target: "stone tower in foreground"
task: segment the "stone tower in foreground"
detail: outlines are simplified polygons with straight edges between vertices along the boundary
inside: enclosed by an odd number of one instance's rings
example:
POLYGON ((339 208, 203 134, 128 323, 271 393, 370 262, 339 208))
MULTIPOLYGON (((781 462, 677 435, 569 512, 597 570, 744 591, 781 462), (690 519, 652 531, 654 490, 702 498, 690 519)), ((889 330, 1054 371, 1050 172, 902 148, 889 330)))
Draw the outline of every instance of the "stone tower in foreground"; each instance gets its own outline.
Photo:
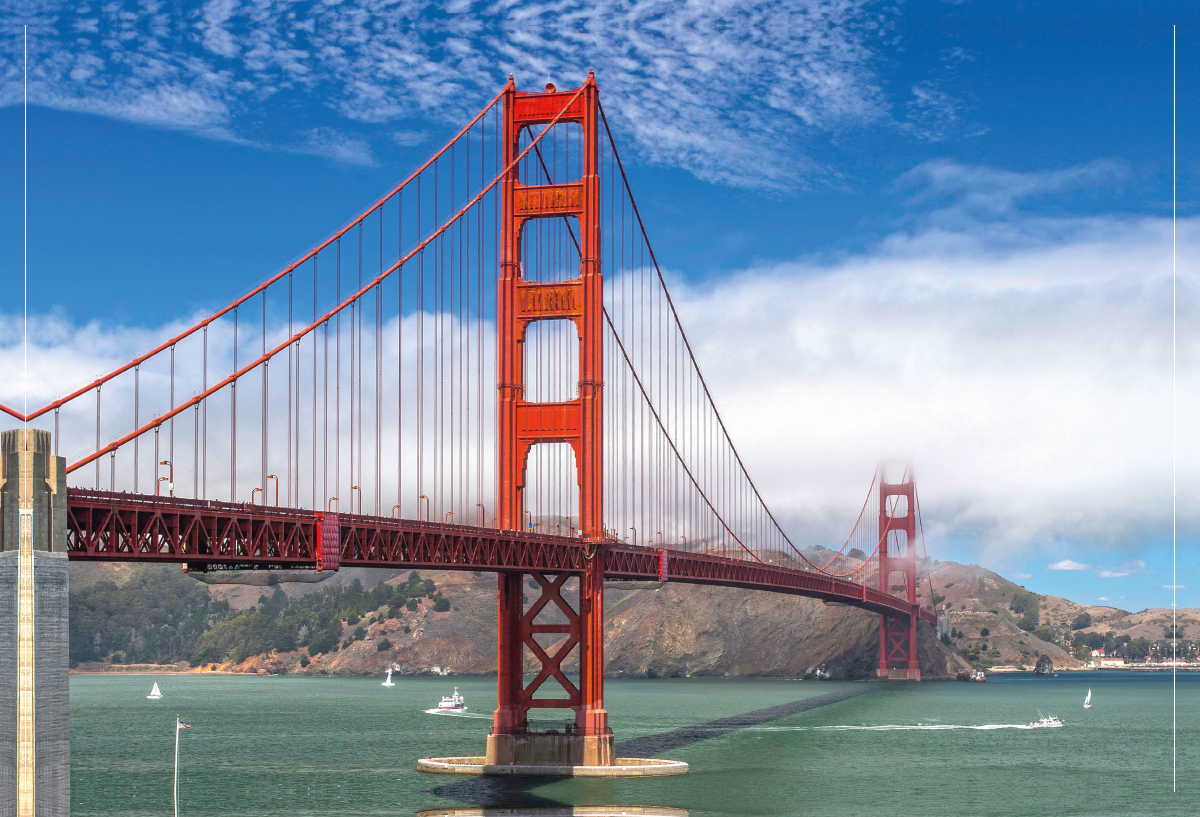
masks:
POLYGON ((68 696, 69 692, 68 580, 66 546, 66 497, 65 460, 52 454, 50 432, 30 429, 0 432, 0 817, 61 817, 70 813, 68 696))

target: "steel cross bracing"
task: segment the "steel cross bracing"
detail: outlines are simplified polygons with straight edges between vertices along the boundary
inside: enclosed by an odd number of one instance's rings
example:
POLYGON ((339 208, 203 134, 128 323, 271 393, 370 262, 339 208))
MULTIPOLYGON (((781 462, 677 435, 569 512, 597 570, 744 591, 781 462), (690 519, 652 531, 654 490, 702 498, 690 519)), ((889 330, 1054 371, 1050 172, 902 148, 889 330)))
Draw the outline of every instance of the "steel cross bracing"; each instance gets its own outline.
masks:
MULTIPOLYGON (((133 495, 68 488, 68 555, 71 560, 186 564, 190 570, 229 569, 317 569, 322 530, 336 532, 336 557, 325 555, 324 570, 341 566, 480 571, 516 571, 579 575, 586 569, 591 546, 574 537, 349 514, 336 514, 245 504, 133 495)), ((602 549, 606 580, 667 581, 769 590, 858 606, 875 612, 908 615, 915 608, 893 595, 850 582, 805 571, 735 559, 610 542, 602 549)), ((935 624, 933 612, 917 607, 919 618, 935 624)))

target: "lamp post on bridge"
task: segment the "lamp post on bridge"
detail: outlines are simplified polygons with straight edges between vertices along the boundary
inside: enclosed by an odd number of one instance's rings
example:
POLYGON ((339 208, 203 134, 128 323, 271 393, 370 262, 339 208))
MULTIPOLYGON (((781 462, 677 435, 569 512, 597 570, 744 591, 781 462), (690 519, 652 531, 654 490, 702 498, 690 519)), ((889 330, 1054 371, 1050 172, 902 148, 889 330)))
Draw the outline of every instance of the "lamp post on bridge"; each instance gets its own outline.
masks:
POLYGON ((157 464, 160 469, 164 465, 169 467, 169 473, 167 477, 158 476, 156 480, 155 489, 155 495, 160 496, 160 484, 165 481, 168 482, 168 495, 173 497, 173 465, 171 461, 161 461, 157 464))

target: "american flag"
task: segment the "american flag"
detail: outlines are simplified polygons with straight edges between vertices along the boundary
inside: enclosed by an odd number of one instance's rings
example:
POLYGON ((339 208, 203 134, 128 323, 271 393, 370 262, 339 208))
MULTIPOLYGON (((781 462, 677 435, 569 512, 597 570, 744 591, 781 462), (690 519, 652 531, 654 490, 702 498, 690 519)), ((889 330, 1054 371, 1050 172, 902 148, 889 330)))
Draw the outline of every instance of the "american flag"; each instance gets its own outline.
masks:
POLYGON ((192 727, 177 718, 177 729, 191 729, 192 727))

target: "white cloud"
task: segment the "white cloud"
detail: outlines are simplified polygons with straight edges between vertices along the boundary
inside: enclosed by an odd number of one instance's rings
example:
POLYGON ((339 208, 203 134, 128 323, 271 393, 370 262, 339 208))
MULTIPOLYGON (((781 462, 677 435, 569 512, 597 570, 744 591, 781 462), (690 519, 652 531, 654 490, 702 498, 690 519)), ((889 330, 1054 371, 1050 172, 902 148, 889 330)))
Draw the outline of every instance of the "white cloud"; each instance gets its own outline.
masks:
POLYGON ((1119 568, 1107 568, 1098 570, 1096 575, 1101 578, 1122 578, 1137 575, 1147 575, 1146 564, 1145 560, 1132 560, 1123 563, 1119 568))
MULTIPOLYGON (((1171 515, 1171 223, 1151 218, 1039 219, 1011 213, 999 222, 963 219, 961 230, 927 222, 885 240, 874 254, 825 263, 786 263, 744 271, 705 288, 674 287, 702 367, 755 479, 767 489, 769 503, 809 531, 833 508, 853 519, 848 500, 879 458, 910 460, 915 465, 927 536, 977 536, 985 562, 1010 558, 1012 551, 1050 542, 1132 548, 1169 530, 1171 515)), ((1186 221, 1179 229, 1179 416, 1200 411, 1199 221, 1186 221)), ((1180 530, 1200 532, 1200 466, 1180 459, 1180 530)), ((1196 428, 1180 424, 1179 451, 1200 449, 1196 428)), ((1034 189, 1066 183, 1043 178, 1031 182, 1012 179, 1007 187, 1034 189)), ((1105 572, 1130 575, 1145 568, 1131 563, 1105 572)), ((1079 558, 1056 566, 1089 569, 1079 558)))
POLYGON ((1019 572, 1013 572, 1009 574, 1014 578, 1024 580, 1032 578, 1032 575, 1030 574, 1019 572))
POLYGON ((966 165, 947 160, 928 161, 901 176, 897 184, 899 190, 915 190, 910 202, 917 204, 952 202, 952 207, 935 210, 933 214, 943 220, 951 213, 959 220, 966 218, 994 218, 1010 215, 1020 202, 1033 198, 1051 195, 1058 197, 1081 190, 1115 187, 1128 177, 1128 169, 1120 162, 1104 159, 1066 169, 1020 172, 975 165, 966 165))
POLYGON ((402 147, 411 147, 422 144, 429 138, 427 133, 420 131, 399 131, 391 134, 391 139, 398 145, 402 147))
MULTIPOLYGON (((744 270, 702 285, 674 282, 671 288, 711 391, 748 469, 785 526, 799 538, 824 543, 845 538, 879 459, 896 458, 914 463, 931 556, 948 537, 977 542, 981 563, 1003 563, 1017 553, 1049 545, 1068 556, 1049 569, 1094 570, 1109 578, 1146 571, 1143 561, 1096 556, 1097 548, 1135 548, 1171 529, 1171 221, 1152 218, 1043 219, 1020 216, 1011 209, 1001 222, 976 221, 958 231, 924 222, 883 242, 872 252, 825 262, 798 261, 744 270), (1082 558, 1121 566, 1092 566, 1082 558)), ((101 338, 115 328, 48 322, 45 328, 71 356, 61 364, 41 349, 34 396, 49 396, 112 366, 134 346, 145 349, 164 329, 122 329, 120 349, 101 338)), ((1181 418, 1200 412, 1200 219, 1178 222, 1178 410, 1181 418)), ((1200 534, 1200 463, 1179 458, 1179 535, 1200 534)), ((11 345, 0 359, 0 382, 15 383, 18 361, 11 345)), ((1179 451, 1200 450, 1195 424, 1179 424, 1179 451)), ((1036 191, 1040 182, 1009 179, 1006 187, 1036 191)))
MULTIPOLYGON (((356 127, 368 135, 374 126, 420 117, 460 122, 493 95, 512 71, 524 89, 538 89, 547 78, 571 88, 595 67, 608 115, 627 147, 646 161, 683 168, 706 180, 752 187, 790 188, 833 173, 812 158, 812 144, 846 129, 890 121, 889 104, 874 68, 890 14, 863 0, 781 3, 759 0, 674 4, 656 0, 606 0, 572 7, 553 0, 527 0, 498 4, 462 2, 449 6, 429 0, 296 4, 282 0, 213 0, 187 8, 118 0, 81 11, 63 0, 38 5, 38 15, 22 0, 0 0, 3 17, 31 22, 30 99, 36 104, 255 143, 303 147, 312 127, 356 127), (320 100, 330 100, 343 122, 330 122, 330 108, 320 100)), ((19 26, 0 46, 0 104, 17 104, 22 96, 19 26)), ((930 89, 924 106, 944 118, 948 105, 930 89)))
POLYGON ((1060 571, 1086 571, 1091 569, 1091 565, 1079 563, 1068 559, 1064 559, 1057 562, 1047 565, 1045 569, 1060 571))
POLYGON ((203 44, 209 51, 222 57, 231 58, 236 56, 239 50, 232 35, 225 27, 226 23, 230 20, 237 6, 236 0, 209 0, 203 7, 203 44))
POLYGON ((375 163, 370 146, 364 141, 347 134, 325 128, 316 128, 310 132, 302 152, 323 156, 345 164, 361 166, 373 166, 375 163))

